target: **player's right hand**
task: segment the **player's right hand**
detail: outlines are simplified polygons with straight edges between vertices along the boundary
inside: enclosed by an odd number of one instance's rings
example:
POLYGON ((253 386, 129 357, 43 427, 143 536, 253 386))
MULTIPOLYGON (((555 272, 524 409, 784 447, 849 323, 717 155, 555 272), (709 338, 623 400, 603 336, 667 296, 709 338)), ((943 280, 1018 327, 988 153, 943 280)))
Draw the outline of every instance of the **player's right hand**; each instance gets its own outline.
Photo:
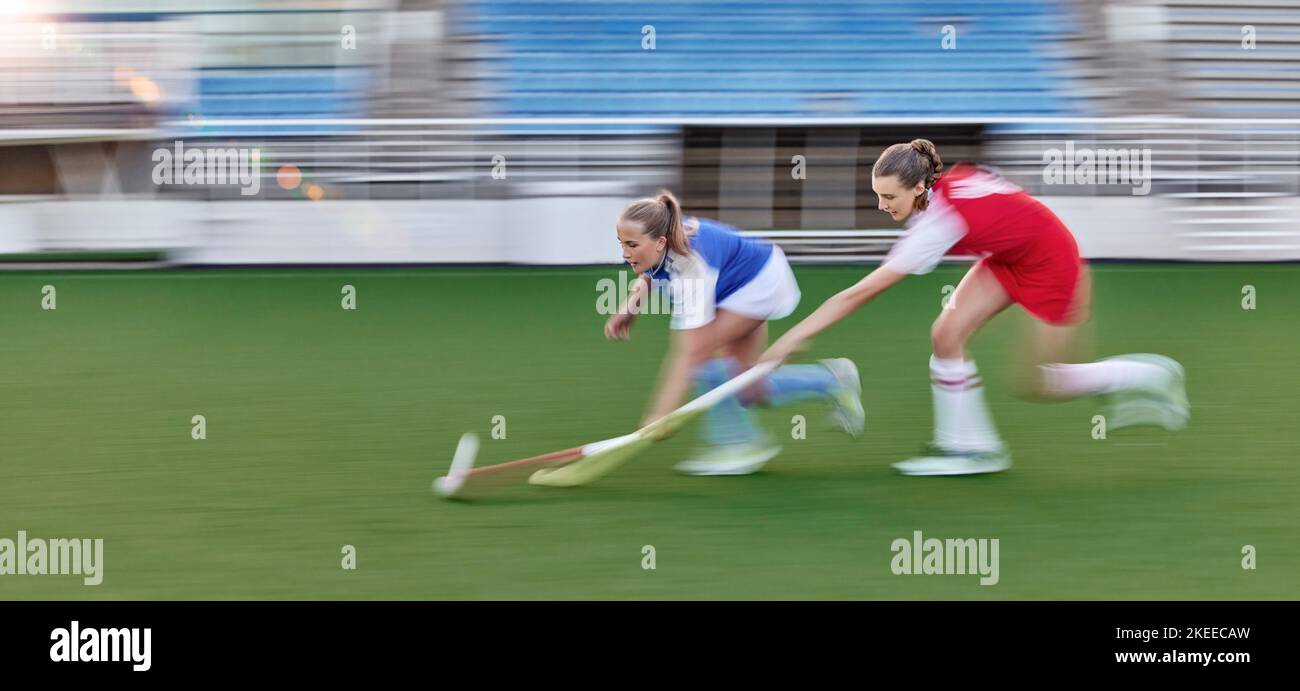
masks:
POLYGON ((604 333, 606 338, 612 340, 630 340, 630 330, 636 315, 626 312, 613 314, 607 321, 604 328, 604 333))

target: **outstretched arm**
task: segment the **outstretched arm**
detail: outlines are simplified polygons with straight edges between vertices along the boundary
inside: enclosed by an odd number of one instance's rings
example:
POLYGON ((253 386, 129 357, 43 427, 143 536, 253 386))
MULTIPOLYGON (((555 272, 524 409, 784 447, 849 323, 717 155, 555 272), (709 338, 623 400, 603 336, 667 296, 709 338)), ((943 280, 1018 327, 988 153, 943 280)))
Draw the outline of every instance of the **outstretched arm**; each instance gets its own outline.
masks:
POLYGON ((857 283, 831 297, 810 315, 783 335, 760 357, 760 361, 784 360, 811 338, 847 317, 875 297, 904 278, 907 274, 880 267, 873 271, 857 283))

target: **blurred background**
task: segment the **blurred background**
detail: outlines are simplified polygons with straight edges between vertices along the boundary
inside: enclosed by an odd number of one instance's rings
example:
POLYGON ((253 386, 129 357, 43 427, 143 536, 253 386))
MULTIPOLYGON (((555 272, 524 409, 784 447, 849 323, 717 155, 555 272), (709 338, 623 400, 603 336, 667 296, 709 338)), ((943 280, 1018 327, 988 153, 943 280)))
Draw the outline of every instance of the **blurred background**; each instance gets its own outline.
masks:
POLYGON ((618 263, 611 220, 627 201, 666 185, 678 193, 690 213, 712 216, 780 242, 796 261, 854 261, 881 256, 898 234, 870 190, 870 167, 883 146, 914 137, 933 139, 948 163, 967 158, 993 165, 1046 201, 1071 226, 1089 258, 1228 260, 1300 259, 1300 48, 1300 3, 1293 0, 1116 2, 1073 0, 802 2, 791 0, 626 2, 621 0, 190 1, 0 0, 0 261, 122 262, 129 265, 303 263, 618 263), (1046 178, 1049 151, 1149 150, 1149 193, 1134 194, 1134 185, 1046 178), (258 152, 257 183, 179 174, 185 150, 258 152))

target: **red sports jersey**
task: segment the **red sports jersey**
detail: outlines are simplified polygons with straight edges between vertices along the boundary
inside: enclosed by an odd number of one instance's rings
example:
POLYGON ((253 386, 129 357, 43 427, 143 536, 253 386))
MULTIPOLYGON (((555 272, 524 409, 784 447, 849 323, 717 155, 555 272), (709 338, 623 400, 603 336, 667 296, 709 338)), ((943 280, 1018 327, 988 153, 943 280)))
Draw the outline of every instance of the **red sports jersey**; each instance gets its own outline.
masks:
POLYGON ((962 163, 940 177, 929 191, 929 209, 915 214, 916 220, 890 252, 883 267, 902 273, 928 273, 946 253, 981 256, 980 263, 988 267, 1013 299, 1031 313, 1051 324, 1073 323, 1078 316, 1072 310, 1084 266, 1076 242, 1066 226, 1046 206, 994 172, 962 163))

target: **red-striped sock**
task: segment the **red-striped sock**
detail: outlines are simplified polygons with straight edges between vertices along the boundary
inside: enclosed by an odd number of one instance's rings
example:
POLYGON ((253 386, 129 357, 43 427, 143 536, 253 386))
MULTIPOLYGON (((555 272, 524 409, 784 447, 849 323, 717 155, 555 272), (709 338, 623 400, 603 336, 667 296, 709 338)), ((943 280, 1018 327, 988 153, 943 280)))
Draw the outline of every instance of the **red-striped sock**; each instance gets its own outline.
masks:
POLYGON ((973 361, 958 359, 945 359, 931 355, 930 366, 934 411, 935 433, 934 442, 945 449, 959 452, 996 450, 1003 447, 984 400, 981 378, 973 361))

